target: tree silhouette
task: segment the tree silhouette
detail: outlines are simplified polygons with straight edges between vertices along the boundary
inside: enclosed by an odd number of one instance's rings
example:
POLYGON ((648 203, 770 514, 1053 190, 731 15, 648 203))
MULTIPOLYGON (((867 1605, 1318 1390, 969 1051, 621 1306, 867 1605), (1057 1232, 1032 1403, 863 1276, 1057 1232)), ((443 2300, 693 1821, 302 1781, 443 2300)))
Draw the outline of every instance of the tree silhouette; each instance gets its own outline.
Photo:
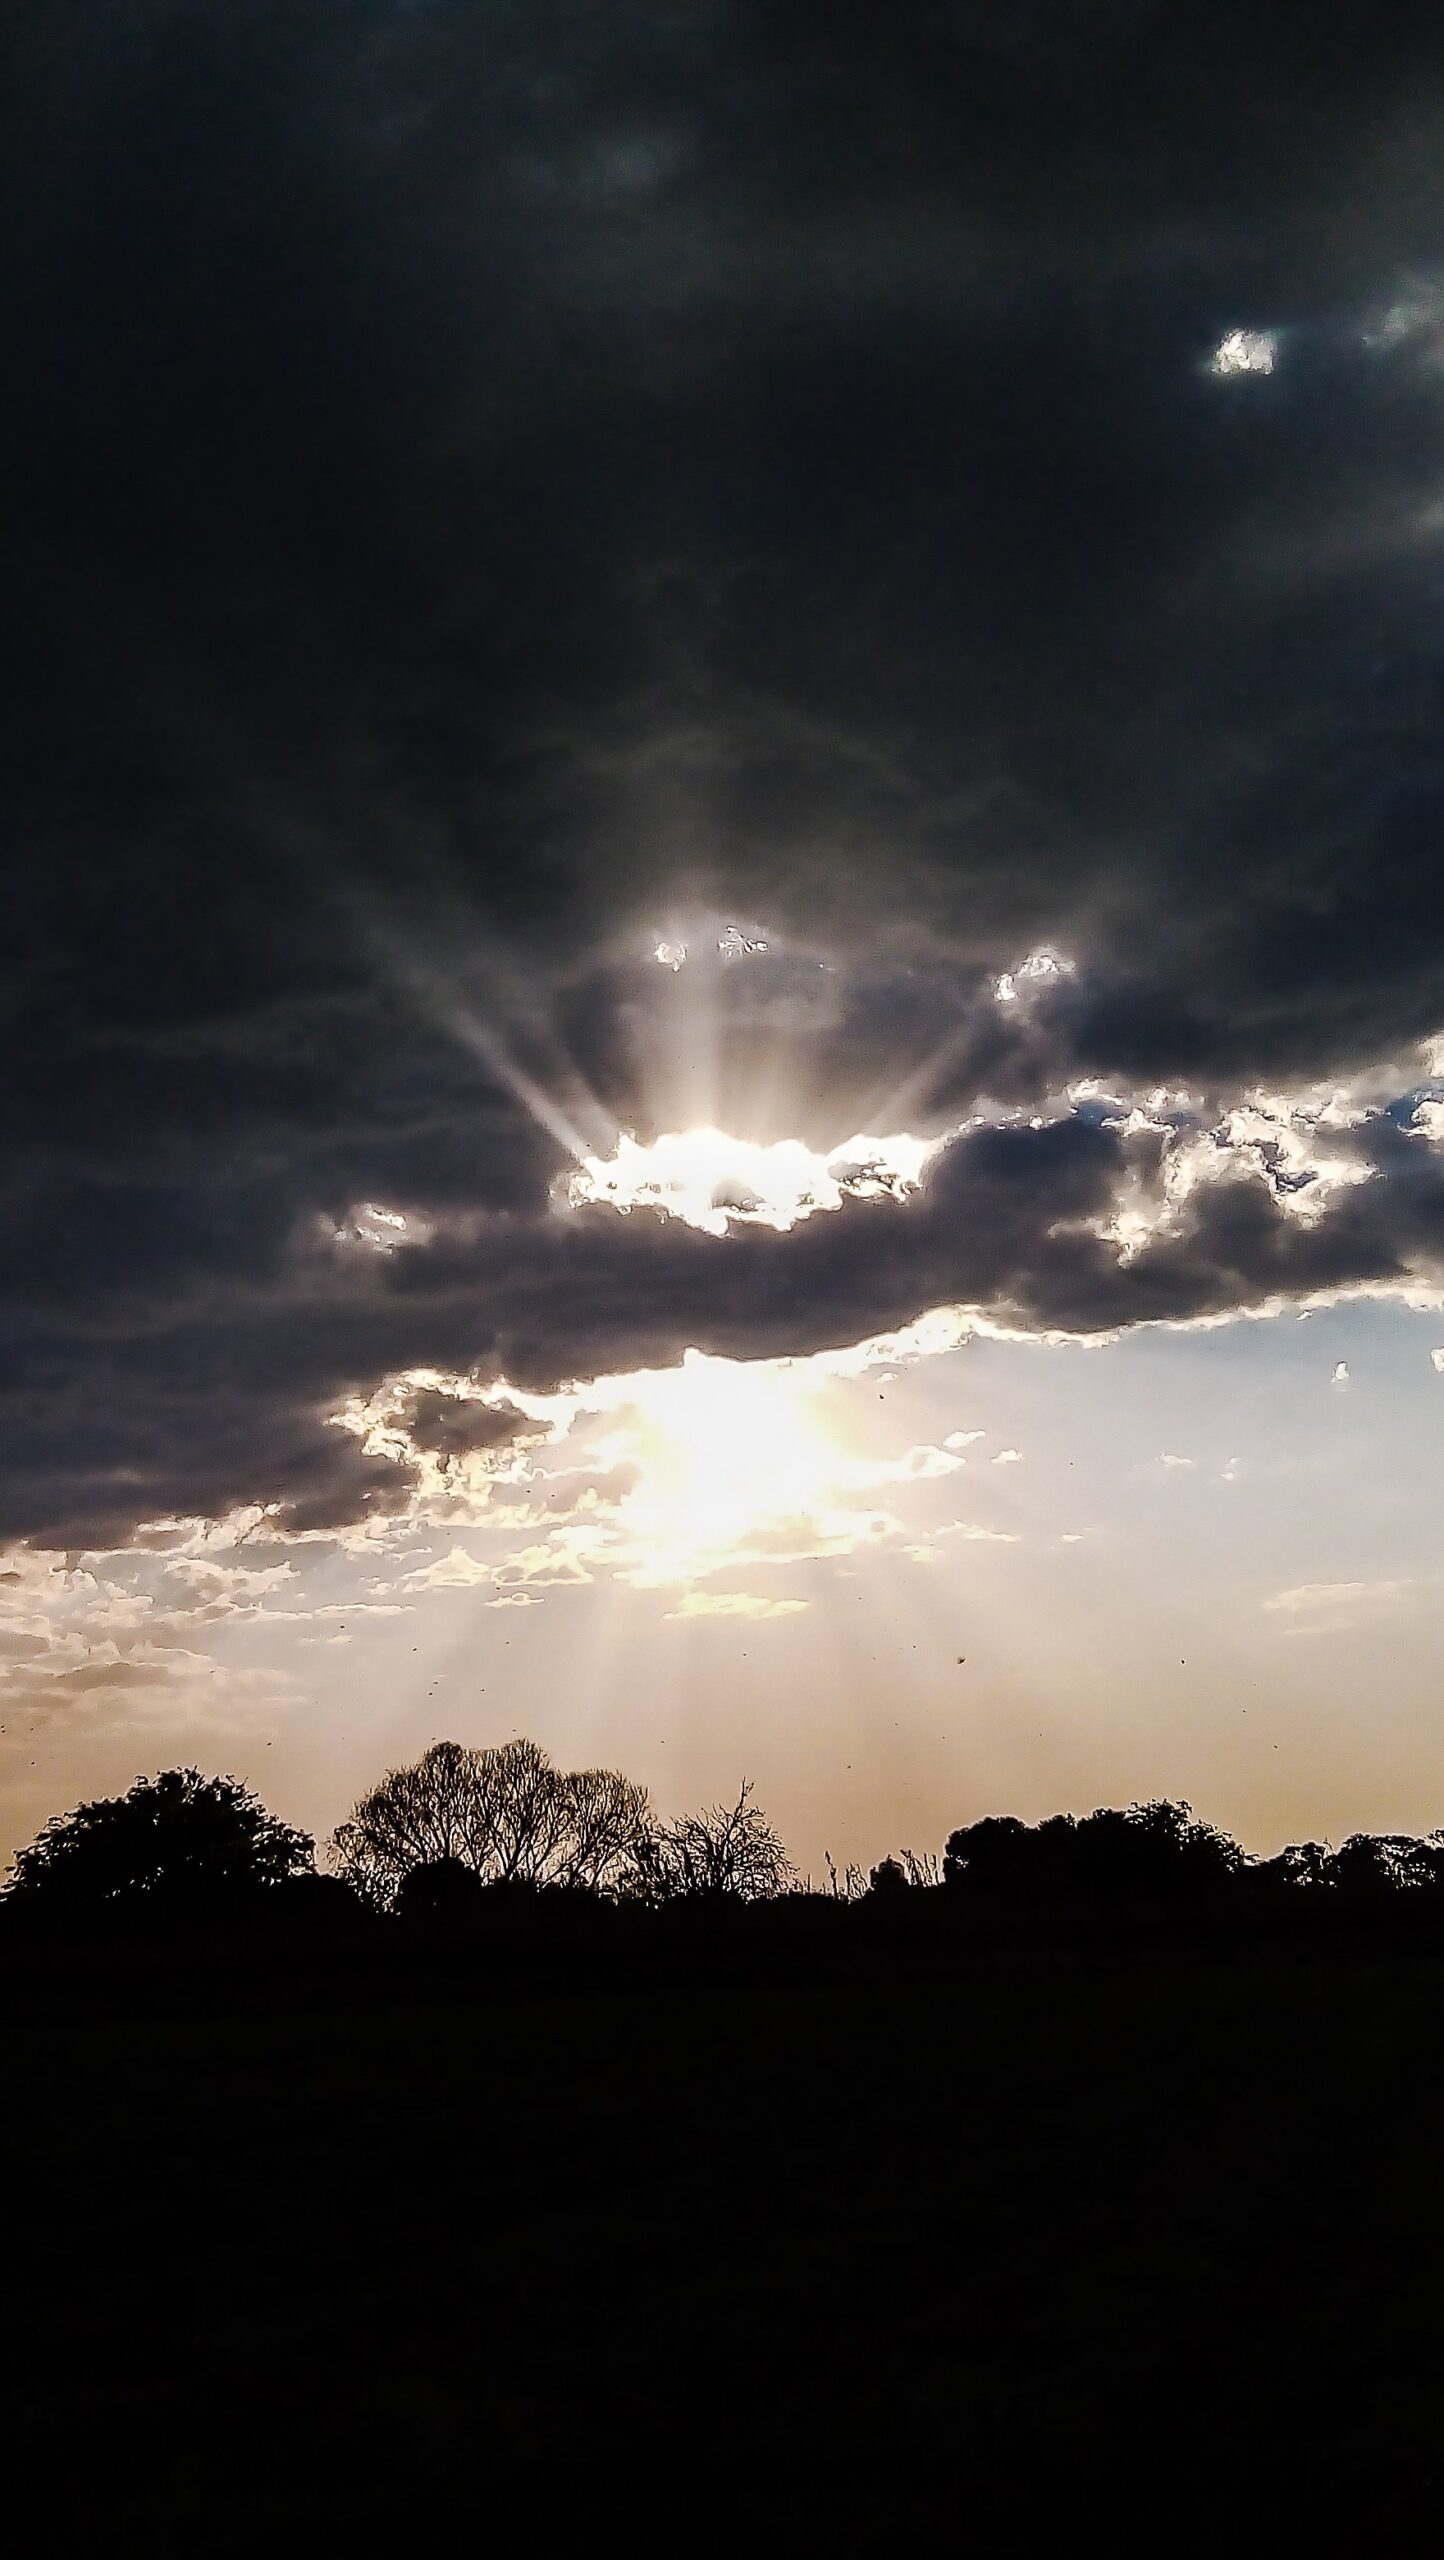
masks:
POLYGON ((446 1857, 422 1863, 408 1870, 397 1889, 394 1908, 400 1918, 449 1929, 463 1927, 475 1921, 485 1888, 477 1872, 457 1857, 446 1857))
POLYGON ((328 1855, 336 1872, 374 1905, 390 1905, 404 1877, 414 1869, 453 1858, 479 1873, 489 1853, 490 1824, 478 1767, 481 1755, 451 1741, 434 1743, 417 1762, 391 1770, 365 1794, 331 1836, 328 1855))
POLYGON ((1218 1898, 1242 1867, 1242 1854, 1229 1836, 1194 1816, 1188 1804, 1157 1800, 1123 1809, 1101 1808, 1080 1819, 1062 1813, 1031 1827, 1014 1817, 989 1817, 955 1831, 947 1841, 943 1869, 944 1883, 979 1900, 1038 1908, 1084 1904, 1095 1908, 1184 1909, 1218 1898))
POLYGON ((434 1744, 414 1763, 390 1771, 358 1801, 351 1814, 333 1833, 328 1849, 335 1871, 378 1907, 391 1907, 411 1871, 440 1862, 455 1862, 486 1883, 513 1881, 607 1889, 617 1882, 652 1823, 646 1790, 614 1771, 597 1770, 569 1773, 556 1769, 540 1745, 519 1738, 500 1746, 480 1749, 448 1741, 434 1744))
POLYGON ((1253 1899, 1286 1898, 1300 1894, 1316 1895, 1325 1891, 1333 1882, 1333 1852, 1321 1843, 1311 1841, 1287 1845, 1271 1858, 1247 1863, 1240 1873, 1253 1899))
POLYGON ((204 1778, 191 1767, 139 1780, 122 1797, 89 1801, 47 1823, 35 1841, 16 1856, 4 1900, 18 1911, 68 1920, 144 1911, 208 1909, 236 1904, 313 1868, 313 1843, 307 1835, 275 1819, 248 1789, 231 1777, 204 1778))
POLYGON ((751 1800, 754 1782, 744 1779, 735 1804, 713 1806, 658 1827, 636 1843, 621 1887, 629 1898, 654 1906, 683 1901, 758 1901, 774 1899, 789 1890, 797 1873, 778 1834, 751 1800))
MULTIPOLYGON (((54 1818, 16 1858, 0 1899, 7 1920, 76 1929, 146 1918, 168 1925, 265 1917, 256 1943, 277 1946, 301 1930, 313 1942, 375 1943, 376 1914, 390 1914, 436 1936, 573 1948, 595 1944, 599 1896, 646 1913, 787 1903, 760 1924, 770 1947, 799 1948, 818 1909, 865 1947, 903 1931, 911 1945, 937 1945, 936 1926, 969 1915, 985 1943, 1046 1942, 1079 1928, 1144 1940, 1155 1929, 1306 1927, 1342 1942, 1402 1924, 1435 1946, 1444 1914, 1444 1835, 1352 1834, 1338 1846, 1305 1841, 1258 1860, 1180 1801, 1159 1800, 1028 1822, 992 1815, 952 1831, 943 1857, 903 1848, 864 1872, 827 1860, 828 1892, 802 1892, 788 1852, 744 1779, 735 1800, 658 1822, 643 1788, 612 1769, 562 1770, 530 1739, 483 1748, 441 1741, 370 1788, 330 1838, 330 1875, 317 1875, 310 1838, 278 1820, 237 1780, 176 1768, 54 1818)), ((638 1943, 621 1923, 605 1944, 638 1943)))
POLYGON ((1036 1847, 1038 1835, 1015 1816, 988 1816, 954 1831, 947 1840, 943 1864, 944 1883, 953 1887, 1011 1889, 1022 1883, 1031 1865, 1041 1866, 1036 1847))
POLYGON ((1425 1839, 1407 1835, 1360 1834, 1349 1835, 1330 1859, 1326 1877, 1336 1893, 1348 1903, 1362 1907, 1381 1903, 1402 1895, 1438 1891, 1444 1883, 1444 1850, 1438 1833, 1425 1839))
POLYGON ((652 1829, 652 1816, 647 1791, 616 1772, 601 1768, 572 1773, 567 1780, 570 1835, 566 1854, 553 1880, 598 1891, 617 1884, 638 1844, 652 1829))

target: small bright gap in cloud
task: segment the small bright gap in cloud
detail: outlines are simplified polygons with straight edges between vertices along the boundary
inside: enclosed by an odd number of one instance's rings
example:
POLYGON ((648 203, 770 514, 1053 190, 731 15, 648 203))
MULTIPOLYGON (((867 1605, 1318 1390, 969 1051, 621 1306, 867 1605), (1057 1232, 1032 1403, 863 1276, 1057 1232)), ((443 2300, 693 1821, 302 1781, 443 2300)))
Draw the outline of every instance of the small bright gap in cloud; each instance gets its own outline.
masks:
POLYGON ((408 1221, 405 1215, 374 1203, 359 1203, 334 1231, 337 1244, 362 1247, 375 1252, 391 1252, 404 1241, 417 1241, 417 1237, 408 1233, 408 1221))
POLYGON ((735 924, 729 924, 717 941, 717 950, 722 960, 729 962, 766 954, 769 949, 769 941, 765 936, 748 934, 735 924))
POLYGON ((941 1141, 902 1134, 881 1138, 859 1134, 824 1156, 791 1139, 765 1143, 738 1139, 713 1127, 666 1133, 646 1144, 624 1133, 610 1158, 589 1157, 567 1181, 564 1195, 573 1208, 602 1203, 621 1210, 656 1208, 720 1238, 732 1220, 784 1230, 817 1211, 837 1211, 846 1199, 900 1198, 917 1185, 924 1164, 941 1141))
MULTIPOLYGON (((714 937, 717 956, 726 964, 766 955, 771 947, 770 938, 766 933, 729 921, 714 937)), ((650 948, 654 962, 675 974, 688 962, 690 945, 675 932, 657 935, 650 948)))
POLYGON ((1043 948, 1030 954, 1014 969, 1001 973, 994 983, 994 997, 999 1004, 1010 1005, 1022 1001, 1028 993, 1037 991, 1075 973, 1075 963, 1050 948, 1043 948))
POLYGON ((1218 377, 1271 374, 1276 363, 1278 340, 1273 332, 1236 327, 1225 334, 1214 351, 1209 369, 1218 377))

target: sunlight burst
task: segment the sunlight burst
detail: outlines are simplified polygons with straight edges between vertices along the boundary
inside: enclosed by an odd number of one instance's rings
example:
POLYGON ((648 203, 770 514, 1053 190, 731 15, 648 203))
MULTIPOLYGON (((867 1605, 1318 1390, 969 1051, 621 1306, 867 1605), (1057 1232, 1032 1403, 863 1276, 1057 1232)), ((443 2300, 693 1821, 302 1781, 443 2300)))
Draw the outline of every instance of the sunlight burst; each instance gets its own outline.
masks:
POLYGON ((621 1507, 621 1523, 641 1554, 648 1577, 665 1581, 736 1555, 787 1520, 812 1519, 835 1484, 843 1456, 822 1417, 821 1384, 789 1365, 731 1363, 691 1351, 678 1368, 631 1381, 636 1425, 630 1437, 640 1466, 638 1482, 621 1507))
POLYGON ((731 1220, 784 1230, 814 1212, 838 1210, 846 1199, 900 1198, 916 1186, 926 1161, 941 1141, 902 1134, 881 1138, 858 1134, 824 1156, 793 1139, 760 1142, 737 1138, 712 1126, 664 1133, 647 1145, 624 1132, 610 1157, 587 1156, 566 1182, 565 1197, 575 1207, 602 1202, 624 1211, 640 1207, 657 1208, 717 1236, 724 1236, 731 1220))

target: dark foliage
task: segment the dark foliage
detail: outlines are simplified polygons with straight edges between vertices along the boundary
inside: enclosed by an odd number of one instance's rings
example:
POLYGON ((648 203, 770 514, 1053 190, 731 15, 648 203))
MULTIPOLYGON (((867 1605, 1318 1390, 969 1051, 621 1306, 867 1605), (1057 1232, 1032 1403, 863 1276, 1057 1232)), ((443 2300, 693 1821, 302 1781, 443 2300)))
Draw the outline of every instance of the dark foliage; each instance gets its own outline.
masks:
MULTIPOLYGON (((289 1967, 264 1986, 74 1986, 10 2005, 0 2165, 9 2211, 0 2348, 9 2516, 44 2516, 34 2548, 52 2554, 444 2553, 474 2544, 586 2552, 663 2534, 689 2550, 1069 2552, 1427 2550, 1437 2529, 1444 2250, 1441 1964, 1165 1963, 1143 1955, 1082 1967, 1063 1953, 933 1980, 751 1976, 497 1997, 493 1965, 374 1967, 334 1988, 289 1967)), ((775 1951, 800 1927, 850 1938, 860 1915, 815 1896, 739 1911, 775 1951)))
POLYGON ((332 1875, 317 1875, 308 1838, 271 1816, 238 1781, 173 1770, 53 1820, 16 1860, 0 1909, 19 1937, 143 1933, 180 1950, 215 1926, 262 1943, 410 1949, 487 1947, 585 1969, 593 1954, 660 1966, 704 1964, 707 1950, 783 1963, 920 1961, 928 1967, 1046 1945, 1118 1949, 1189 1938, 1236 1946, 1269 1936, 1336 1947, 1386 1940, 1444 1944, 1444 1836, 1352 1835, 1338 1847, 1306 1841, 1257 1860, 1183 1803, 1154 1801, 1030 1823, 993 1815, 952 1831, 942 1857, 905 1848, 863 1871, 829 1862, 826 1891, 804 1883, 745 1780, 733 1802, 658 1821, 643 1790, 614 1771, 560 1772, 536 1745, 520 1740, 486 1751, 444 1742, 374 1786, 331 1838, 332 1875))
POLYGON ((147 1916, 182 1923, 198 1915, 244 1910, 263 1894, 302 1877, 313 1865, 313 1844, 308 1836, 274 1818, 248 1789, 231 1777, 204 1778, 192 1767, 137 1780, 123 1797, 92 1800, 51 1821, 16 1858, 4 1901, 18 1915, 81 1925, 147 1916))
POLYGON ((410 1923, 452 1928, 473 1922, 486 1888, 476 1870, 457 1856, 445 1856, 418 1864, 402 1875, 393 1904, 398 1918, 410 1923))
POLYGON ((1244 1864, 1242 1853, 1228 1836, 1195 1818, 1187 1805, 1156 1801, 1120 1810, 1100 1809, 1080 1820, 1063 1813, 1031 1827, 1011 1817, 989 1818, 951 1833, 944 1855, 944 1880, 949 1889, 974 1899, 1052 1907, 1199 1909, 1218 1904, 1244 1864))
POLYGON ((48 2549, 256 2552, 319 2536, 355 2552, 447 2544, 474 2526, 479 2478, 494 2531, 543 2528, 548 2547, 592 2540, 621 2446, 646 2441, 651 2488, 680 2511, 707 2481, 706 2547, 766 2520, 774 2540, 855 2550, 955 2539, 960 2463, 972 2529, 1000 2551, 1073 2544, 1104 2507, 1109 2548, 1197 2548, 1177 2485, 1196 2474, 1283 2550, 1353 2525, 1402 2542, 1438 2491, 1441 2080, 1434 2057, 1444 1941, 1444 1840, 1362 1835, 1254 1861, 1179 1804, 961 1827, 941 1863, 913 1851, 803 1887, 751 1795, 653 1831, 640 1890, 491 1875, 455 1855, 415 1860, 386 1909, 304 1866, 308 1845, 231 1782, 174 1772, 52 1824, 20 1859, 5 1910, 65 1912, 51 1937, 7 1932, 7 2049, 26 2103, 0 2113, 0 2176, 25 2206, 10 2235, 0 2377, 16 2447, 11 2506, 44 2483, 48 2549))

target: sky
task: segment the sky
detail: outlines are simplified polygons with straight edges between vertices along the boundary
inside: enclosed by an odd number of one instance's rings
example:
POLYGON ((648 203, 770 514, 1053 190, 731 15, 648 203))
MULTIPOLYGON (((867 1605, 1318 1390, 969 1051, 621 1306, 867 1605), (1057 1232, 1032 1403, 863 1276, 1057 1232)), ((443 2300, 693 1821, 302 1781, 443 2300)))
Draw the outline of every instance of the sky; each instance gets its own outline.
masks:
POLYGON ((179 1760, 232 1770, 321 1834, 374 1775, 432 1740, 532 1733, 568 1765, 621 1764, 670 1812, 751 1778, 805 1868, 927 1846, 976 1815, 1181 1795, 1252 1845, 1444 1823, 1437 1659, 1444 1373, 1444 38, 1429 12, 932 0, 900 13, 808 0, 164 5, 19 9, 2 248, 14 363, 0 433, 18 520, 9 560, 0 1379, 0 1855, 69 1803, 179 1760))

